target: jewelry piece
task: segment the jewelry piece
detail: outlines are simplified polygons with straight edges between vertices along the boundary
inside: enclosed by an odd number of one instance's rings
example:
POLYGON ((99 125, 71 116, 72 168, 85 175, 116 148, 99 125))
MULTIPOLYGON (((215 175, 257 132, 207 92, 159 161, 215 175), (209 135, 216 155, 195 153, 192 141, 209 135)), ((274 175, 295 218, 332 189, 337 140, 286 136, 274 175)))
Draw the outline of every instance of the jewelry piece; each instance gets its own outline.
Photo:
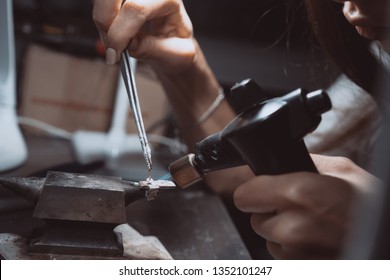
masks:
POLYGON ((218 93, 218 95, 214 101, 208 109, 200 116, 195 125, 196 126, 200 125, 201 124, 209 118, 215 111, 221 103, 224 100, 225 96, 223 89, 223 88, 220 87, 218 93))

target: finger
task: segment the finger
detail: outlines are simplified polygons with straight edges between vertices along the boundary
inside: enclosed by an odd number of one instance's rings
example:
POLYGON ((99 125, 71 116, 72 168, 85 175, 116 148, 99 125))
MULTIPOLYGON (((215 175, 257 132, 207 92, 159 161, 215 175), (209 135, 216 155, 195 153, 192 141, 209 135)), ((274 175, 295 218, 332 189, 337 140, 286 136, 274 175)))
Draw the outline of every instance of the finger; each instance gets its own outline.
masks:
POLYGON ((109 28, 117 15, 121 7, 122 1, 123 0, 94 0, 93 11, 92 10, 93 18, 93 19, 95 23, 99 32, 100 33, 105 35, 109 29, 109 28))
POLYGON ((139 59, 150 59, 159 64, 165 66, 169 69, 175 69, 179 70, 184 67, 192 63, 195 58, 196 48, 193 39, 184 39, 175 37, 169 38, 162 38, 151 36, 137 36, 132 41, 128 49, 130 55, 139 59))
POLYGON ((327 156, 315 154, 311 154, 311 158, 312 158, 320 173, 328 175, 333 175, 335 170, 340 170, 342 174, 343 173, 347 171, 349 166, 351 165, 351 161, 349 159, 342 157, 331 156, 327 156))
POLYGON ((353 194, 351 184, 334 177, 305 172, 287 174, 275 176, 259 176, 241 185, 234 194, 234 201, 236 206, 243 212, 264 213, 280 212, 284 210, 296 208, 310 210, 314 213, 320 213, 338 206, 343 199, 346 202, 350 201, 353 194))
POLYGON ((262 237, 266 240, 271 242, 278 243, 277 241, 281 239, 274 235, 275 227, 275 219, 274 219, 276 214, 263 214, 255 213, 257 214, 252 214, 250 221, 251 222, 251 226, 255 233, 262 237))
POLYGON ((286 228, 281 227, 277 222, 279 217, 275 215, 265 214, 257 214, 252 216, 251 220, 252 226, 256 233, 266 239, 266 246, 267 250, 273 258, 278 259, 303 259, 308 258, 306 254, 308 254, 305 249, 305 245, 304 247, 303 244, 296 243, 290 238, 286 238, 287 232, 283 232, 286 228))
POLYGON ((353 163, 350 159, 343 157, 334 157, 319 155, 312 154, 311 156, 320 173, 330 176, 335 177, 341 178, 355 185, 362 186, 363 189, 368 187, 368 191, 373 189, 369 186, 374 186, 380 184, 380 181, 370 173, 353 163))
POLYGON ((317 260, 322 259, 334 259, 338 257, 338 254, 333 251, 330 251, 326 249, 314 250, 313 248, 305 249, 300 249, 283 246, 277 243, 267 241, 266 246, 267 250, 271 256, 275 259, 280 260, 304 260, 313 259, 317 260))
POLYGON ((286 247, 274 242, 268 241, 267 240, 266 245, 267 250, 272 257, 277 260, 289 260, 318 259, 322 259, 326 258, 324 256, 325 252, 319 252, 322 254, 317 253, 313 254, 314 252, 310 253, 304 250, 300 250, 295 248, 286 247))
POLYGON ((283 249, 281 245, 277 243, 270 241, 266 241, 266 248, 270 255, 275 259, 283 259, 282 255, 283 249))
POLYGON ((291 206, 287 200, 290 192, 292 192, 302 184, 302 178, 305 178, 302 173, 295 173, 291 174, 274 176, 258 176, 246 182, 237 188, 234 194, 234 201, 237 208, 244 212, 269 213, 276 212, 288 206, 291 206))
MULTIPOLYGON (((181 1, 173 0, 165 1, 167 0, 147 0, 143 6, 134 1, 126 1, 120 10, 117 17, 113 21, 107 34, 108 38, 109 46, 118 52, 122 52, 129 44, 131 39, 139 32, 147 21, 151 19, 158 18, 171 15, 173 17, 181 12, 181 1)), ((179 20, 175 18, 171 21, 179 20)))
POLYGON ((251 218, 251 224, 254 231, 265 239, 280 244, 284 247, 289 248, 294 248, 297 250, 308 251, 317 248, 325 248, 328 250, 334 250, 342 245, 342 240, 344 229, 338 225, 327 221, 303 211, 289 211, 274 215, 257 214, 253 214, 251 218))

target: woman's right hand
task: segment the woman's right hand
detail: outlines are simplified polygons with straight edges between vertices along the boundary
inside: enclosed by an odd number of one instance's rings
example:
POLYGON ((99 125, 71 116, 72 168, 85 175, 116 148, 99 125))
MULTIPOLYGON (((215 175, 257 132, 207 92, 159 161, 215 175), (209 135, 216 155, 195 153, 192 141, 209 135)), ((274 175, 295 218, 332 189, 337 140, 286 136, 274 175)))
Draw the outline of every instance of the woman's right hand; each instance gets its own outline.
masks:
POLYGON ((127 49, 132 57, 149 62, 154 67, 163 72, 179 72, 188 68, 194 63, 197 51, 196 43, 193 37, 193 33, 192 24, 181 0, 127 0, 122 4, 123 0, 93 0, 93 18, 102 39, 106 46, 106 58, 107 64, 115 64, 119 61, 121 52, 127 49))
POLYGON ((194 37, 192 24, 181 0, 93 0, 93 18, 102 39, 106 47, 106 58, 107 64, 116 64, 120 59, 122 52, 127 49, 130 56, 149 64, 156 73, 168 98, 183 138, 190 148, 199 140, 223 128, 235 115, 227 103, 223 101, 216 111, 201 125, 196 125, 197 121, 217 98, 220 86, 203 53, 194 37))

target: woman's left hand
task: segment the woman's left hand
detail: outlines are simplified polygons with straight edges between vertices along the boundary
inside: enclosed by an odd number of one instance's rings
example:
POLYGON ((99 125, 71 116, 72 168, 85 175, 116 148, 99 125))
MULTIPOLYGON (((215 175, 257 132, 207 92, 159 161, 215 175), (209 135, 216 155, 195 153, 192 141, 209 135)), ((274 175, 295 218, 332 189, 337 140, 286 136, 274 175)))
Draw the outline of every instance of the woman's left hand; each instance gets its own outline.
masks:
POLYGON ((254 231, 261 236, 266 239, 268 252, 276 259, 331 259, 339 257, 345 241, 355 221, 353 210, 359 195, 368 195, 374 188, 369 188, 377 182, 376 178, 347 159, 338 157, 331 157, 312 155, 313 159, 318 169, 320 174, 304 172, 294 173, 275 176, 258 176, 244 183, 235 191, 234 196, 235 205, 243 212, 253 213, 251 221, 254 231))

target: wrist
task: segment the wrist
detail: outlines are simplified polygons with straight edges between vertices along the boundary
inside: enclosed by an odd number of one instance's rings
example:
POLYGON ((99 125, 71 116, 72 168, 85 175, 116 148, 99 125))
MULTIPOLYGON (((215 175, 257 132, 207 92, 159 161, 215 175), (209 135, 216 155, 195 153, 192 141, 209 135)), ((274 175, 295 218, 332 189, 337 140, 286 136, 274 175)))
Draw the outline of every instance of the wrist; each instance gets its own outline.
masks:
POLYGON ((163 72, 156 69, 157 74, 161 80, 169 100, 172 106, 179 128, 186 138, 186 142, 192 144, 192 142, 200 140, 206 136, 222 129, 235 115, 225 100, 219 100, 220 90, 220 86, 209 66, 198 44, 196 44, 197 48, 196 55, 191 65, 185 69, 179 72, 163 72), (218 106, 200 125, 196 125, 199 121, 216 101, 218 99, 218 106), (189 127, 192 127, 191 131, 187 131, 189 127))

